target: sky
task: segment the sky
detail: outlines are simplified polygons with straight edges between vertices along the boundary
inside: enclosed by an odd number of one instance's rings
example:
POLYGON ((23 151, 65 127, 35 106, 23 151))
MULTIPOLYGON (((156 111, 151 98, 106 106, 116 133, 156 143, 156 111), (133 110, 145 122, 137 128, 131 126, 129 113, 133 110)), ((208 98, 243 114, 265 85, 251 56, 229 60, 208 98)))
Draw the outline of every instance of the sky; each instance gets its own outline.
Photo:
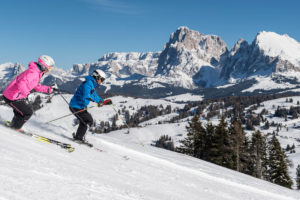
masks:
POLYGON ((7 62, 20 63, 27 66, 30 61, 36 61, 38 57, 43 54, 49 55, 54 58, 57 68, 70 69, 74 64, 95 62, 105 54, 112 52, 154 52, 161 51, 169 39, 171 33, 181 26, 186 26, 201 33, 217 35, 221 37, 231 49, 237 40, 242 38, 251 43, 259 31, 270 31, 282 34, 287 34, 300 42, 300 11, 300 1, 296 0, 188 0, 56 0, 0 0, 0 65, 7 62))

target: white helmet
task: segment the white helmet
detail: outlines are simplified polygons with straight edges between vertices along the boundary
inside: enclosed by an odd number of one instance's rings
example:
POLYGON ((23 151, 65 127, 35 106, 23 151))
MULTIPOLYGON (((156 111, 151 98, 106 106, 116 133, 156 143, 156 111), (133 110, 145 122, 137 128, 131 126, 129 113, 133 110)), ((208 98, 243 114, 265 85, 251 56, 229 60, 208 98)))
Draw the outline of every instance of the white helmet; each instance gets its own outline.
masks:
POLYGON ((96 81, 101 80, 101 82, 104 82, 105 78, 106 80, 106 75, 102 70, 98 69, 97 69, 95 70, 94 70, 92 75, 95 79, 96 81))
POLYGON ((41 67, 41 70, 43 71, 50 70, 53 66, 54 68, 55 63, 52 57, 45 55, 41 55, 38 59, 38 63, 41 67))

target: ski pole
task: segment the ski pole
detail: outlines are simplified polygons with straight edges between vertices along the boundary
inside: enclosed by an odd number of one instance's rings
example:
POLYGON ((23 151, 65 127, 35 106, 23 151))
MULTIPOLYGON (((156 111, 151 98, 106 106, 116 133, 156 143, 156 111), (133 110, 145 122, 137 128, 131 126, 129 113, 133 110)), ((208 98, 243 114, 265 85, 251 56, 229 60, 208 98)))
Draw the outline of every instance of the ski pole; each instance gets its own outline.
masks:
POLYGON ((56 92, 52 92, 54 93, 48 95, 48 97, 47 101, 50 102, 52 101, 52 99, 56 94, 56 92))
MULTIPOLYGON (((88 126, 86 122, 85 121, 81 119, 82 118, 77 115, 75 114, 80 112, 73 112, 73 110, 71 107, 72 114, 76 117, 86 126, 88 126)), ((65 97, 59 92, 59 94, 67 104, 69 107, 69 104, 65 97)), ((86 109, 82 110, 81 112, 85 110, 88 110, 86 109)))
POLYGON ((118 112, 112 103, 111 105, 119 118, 119 115, 120 117, 123 122, 127 127, 128 129, 127 134, 131 133, 130 132, 130 128, 128 124, 126 122, 124 118, 120 116, 118 112))
POLYGON ((51 120, 47 122, 44 123, 48 124, 52 122, 55 121, 56 121, 63 118, 67 117, 71 115, 75 115, 76 114, 84 111, 91 108, 96 107, 94 106, 90 106, 90 107, 80 110, 76 112, 65 115, 55 119, 51 120))
MULTIPOLYGON (((124 118, 122 116, 121 118, 126 126, 127 126, 128 129, 127 134, 129 134, 130 127, 129 126, 126 122, 124 118)), ((144 146, 143 142, 135 135, 133 136, 139 141, 140 145, 144 146)), ((120 116, 117 111, 115 107, 114 107, 112 103, 111 105, 116 113, 118 117, 119 116, 120 116)))
POLYGON ((63 95, 59 92, 59 94, 68 105, 70 104, 68 102, 63 95))

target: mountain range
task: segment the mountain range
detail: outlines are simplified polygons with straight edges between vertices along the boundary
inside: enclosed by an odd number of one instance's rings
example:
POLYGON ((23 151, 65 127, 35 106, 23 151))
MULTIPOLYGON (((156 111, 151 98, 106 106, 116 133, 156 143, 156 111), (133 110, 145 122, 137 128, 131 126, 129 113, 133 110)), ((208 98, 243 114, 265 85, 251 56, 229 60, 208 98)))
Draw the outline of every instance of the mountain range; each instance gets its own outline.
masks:
MULTIPOLYGON (((219 36, 213 35, 205 35, 189 28, 182 26, 172 33, 169 40, 160 52, 154 52, 140 53, 136 52, 122 53, 113 52, 105 55, 93 63, 79 64, 74 64, 72 69, 66 71, 57 67, 44 77, 43 84, 51 84, 55 82, 59 85, 60 89, 67 92, 73 93, 77 86, 82 82, 83 78, 94 70, 99 68, 107 73, 108 78, 100 89, 101 92, 112 93, 116 93, 144 97, 162 97, 181 94, 188 92, 197 94, 201 94, 205 97, 216 97, 232 95, 246 95, 266 93, 269 94, 281 92, 298 92, 298 87, 300 84, 298 77, 300 69, 300 43, 287 35, 282 35, 272 32, 263 31, 258 33, 251 44, 240 38, 230 51, 226 44, 219 36)), ((1 91, 14 76, 26 68, 20 64, 7 63, 0 65, 0 81, 1 85, 0 89, 1 91)))

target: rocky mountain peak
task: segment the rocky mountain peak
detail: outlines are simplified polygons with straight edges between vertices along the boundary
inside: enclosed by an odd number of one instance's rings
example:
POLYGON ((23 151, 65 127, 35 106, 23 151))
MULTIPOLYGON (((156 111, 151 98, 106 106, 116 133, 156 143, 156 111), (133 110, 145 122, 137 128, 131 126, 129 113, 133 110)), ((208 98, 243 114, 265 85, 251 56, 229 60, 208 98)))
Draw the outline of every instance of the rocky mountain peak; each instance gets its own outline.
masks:
POLYGON ((218 61, 220 60, 220 56, 226 52, 227 50, 227 46, 225 42, 219 37, 215 35, 205 35, 196 31, 195 31, 183 26, 184 27, 179 27, 175 32, 171 34, 169 42, 165 45, 165 49, 170 48, 174 48, 178 51, 188 51, 193 50, 197 51, 198 56, 202 59, 209 63, 210 63, 212 58, 213 58, 218 61))
POLYGON ((231 57, 232 56, 237 53, 237 52, 248 48, 249 46, 248 42, 243 39, 239 39, 234 46, 230 52, 231 57))
POLYGON ((89 71, 91 64, 74 64, 73 67, 73 72, 76 74, 85 74, 89 73, 89 71))
MULTIPOLYGON (((203 66, 213 68, 218 67, 222 57, 224 57, 228 52, 226 43, 219 37, 214 35, 205 35, 196 31, 190 29, 186 27, 180 27, 173 33, 172 33, 169 40, 166 44, 159 58, 157 71, 155 76, 159 76, 161 75, 171 77, 177 80, 186 80, 184 81, 188 82, 189 87, 194 87, 191 85, 202 82, 200 79, 206 75, 200 73, 203 66)), ((183 84, 182 82, 172 83, 181 87, 183 84)), ((213 72, 209 69, 206 69, 205 72, 213 72)))

